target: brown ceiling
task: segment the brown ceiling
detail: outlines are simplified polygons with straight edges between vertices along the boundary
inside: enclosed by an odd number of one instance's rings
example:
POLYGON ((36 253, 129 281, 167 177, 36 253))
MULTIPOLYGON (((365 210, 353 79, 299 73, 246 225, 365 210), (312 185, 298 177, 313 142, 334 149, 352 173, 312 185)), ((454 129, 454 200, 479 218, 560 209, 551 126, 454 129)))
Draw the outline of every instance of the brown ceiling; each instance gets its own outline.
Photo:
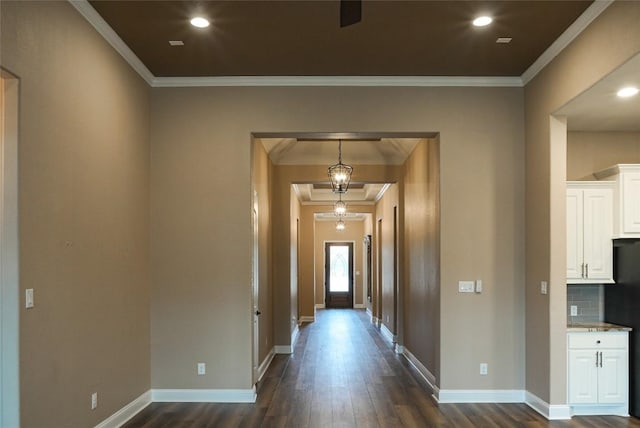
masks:
POLYGON ((89 2, 156 77, 199 76, 520 76, 593 1, 363 1, 361 22, 346 28, 339 28, 339 2, 333 0, 317 1, 93 1, 89 2), (494 24, 484 28, 473 28, 469 22, 481 12, 494 16, 494 24), (207 16, 213 23, 208 29, 195 29, 188 21, 195 13, 207 16), (498 37, 513 37, 512 43, 506 45, 494 43, 498 37), (182 40, 185 46, 170 47, 168 40, 182 40))

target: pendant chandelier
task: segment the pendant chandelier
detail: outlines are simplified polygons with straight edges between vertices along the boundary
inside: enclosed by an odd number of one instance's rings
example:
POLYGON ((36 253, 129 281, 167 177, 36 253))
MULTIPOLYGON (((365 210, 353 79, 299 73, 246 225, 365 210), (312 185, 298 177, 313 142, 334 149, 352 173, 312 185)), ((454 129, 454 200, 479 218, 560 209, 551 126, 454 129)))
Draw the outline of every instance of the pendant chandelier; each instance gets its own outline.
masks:
POLYGON ((345 223, 343 219, 341 217, 336 223, 336 230, 339 231, 343 231, 345 228, 345 223))
POLYGON ((328 168, 328 175, 331 181, 331 186, 334 193, 342 194, 347 192, 353 169, 351 166, 342 163, 341 140, 339 140, 339 150, 338 163, 333 165, 328 168))
POLYGON ((334 214, 339 217, 345 216, 347 208, 347 204, 343 201, 342 202, 341 194, 342 196, 341 192, 339 195, 339 199, 334 205, 334 214))

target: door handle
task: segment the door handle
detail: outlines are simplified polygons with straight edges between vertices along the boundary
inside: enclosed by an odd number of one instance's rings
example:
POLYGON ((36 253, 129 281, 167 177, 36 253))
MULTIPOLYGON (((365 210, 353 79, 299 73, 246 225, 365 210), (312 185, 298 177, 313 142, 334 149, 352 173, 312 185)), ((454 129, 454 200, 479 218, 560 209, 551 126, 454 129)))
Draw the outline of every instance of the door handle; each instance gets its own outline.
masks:
POLYGON ((602 350, 600 353, 600 368, 604 367, 603 366, 603 359, 602 350))
POLYGON ((599 353, 600 352, 596 351, 596 359, 595 366, 596 368, 599 367, 598 359, 599 357, 599 353))
POLYGON ((581 277, 584 278, 585 278, 585 265, 583 262, 581 265, 581 277))
POLYGON ((584 276, 587 278, 589 278, 588 264, 589 263, 585 264, 586 275, 584 276))
POLYGON ((261 312, 258 310, 256 310, 255 315, 257 316, 261 315, 261 312))

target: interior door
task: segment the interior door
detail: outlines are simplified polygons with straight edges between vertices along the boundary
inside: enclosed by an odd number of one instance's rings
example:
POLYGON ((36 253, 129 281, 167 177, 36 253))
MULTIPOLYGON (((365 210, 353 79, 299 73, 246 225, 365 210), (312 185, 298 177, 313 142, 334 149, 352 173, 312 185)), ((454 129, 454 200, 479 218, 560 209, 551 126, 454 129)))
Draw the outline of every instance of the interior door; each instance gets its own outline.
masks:
POLYGON ((325 244, 325 307, 330 308, 353 308, 353 243, 347 243, 329 242, 325 244))
POLYGON ((258 374, 259 360, 259 317, 260 313, 259 306, 259 232, 258 209, 258 197, 257 192, 254 192, 253 225, 253 252, 252 275, 252 290, 253 312, 252 316, 253 322, 253 355, 252 359, 253 367, 253 380, 254 384, 258 381, 259 373, 258 374))

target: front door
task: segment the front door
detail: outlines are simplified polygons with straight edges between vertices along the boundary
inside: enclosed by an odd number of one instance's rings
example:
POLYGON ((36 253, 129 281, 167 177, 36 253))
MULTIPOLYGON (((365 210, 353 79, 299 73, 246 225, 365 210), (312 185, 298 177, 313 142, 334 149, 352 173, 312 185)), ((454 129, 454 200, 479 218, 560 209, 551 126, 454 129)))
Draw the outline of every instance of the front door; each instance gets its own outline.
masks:
POLYGON ((325 246, 325 306, 328 308, 353 308, 353 243, 346 243, 328 242, 325 246))

